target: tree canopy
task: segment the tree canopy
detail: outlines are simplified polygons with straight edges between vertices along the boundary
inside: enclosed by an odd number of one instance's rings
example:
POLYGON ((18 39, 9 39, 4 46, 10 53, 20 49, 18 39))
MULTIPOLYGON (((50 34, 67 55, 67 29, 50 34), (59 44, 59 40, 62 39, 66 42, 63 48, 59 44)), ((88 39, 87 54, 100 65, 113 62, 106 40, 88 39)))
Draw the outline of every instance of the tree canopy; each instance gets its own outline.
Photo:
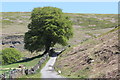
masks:
POLYGON ((25 43, 25 49, 26 49, 32 52, 37 51, 41 51, 39 50, 45 49, 45 53, 49 51, 50 47, 53 47, 56 43, 60 44, 64 46, 67 45, 67 41, 73 36, 72 26, 72 22, 70 21, 68 16, 65 16, 65 15, 62 11, 61 9, 54 7, 40 7, 38 8, 34 8, 31 14, 31 19, 30 17, 31 22, 28 25, 28 30, 29 28, 28 32, 25 33, 24 41, 25 43))

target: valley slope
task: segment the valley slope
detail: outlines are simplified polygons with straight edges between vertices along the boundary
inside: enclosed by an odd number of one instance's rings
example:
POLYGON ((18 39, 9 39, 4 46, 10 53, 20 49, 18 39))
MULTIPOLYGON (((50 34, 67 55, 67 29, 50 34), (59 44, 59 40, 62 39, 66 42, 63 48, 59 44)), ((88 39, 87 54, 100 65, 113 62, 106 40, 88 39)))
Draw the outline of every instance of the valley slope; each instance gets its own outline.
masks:
POLYGON ((90 39, 76 46, 69 48, 59 56, 55 65, 56 70, 61 70, 62 72, 61 76, 62 75, 66 77, 77 78, 114 78, 119 76, 120 78, 120 75, 118 75, 118 62, 120 51, 119 53, 120 45, 118 43, 118 31, 120 28, 120 27, 118 27, 96 38, 92 39, 90 39))

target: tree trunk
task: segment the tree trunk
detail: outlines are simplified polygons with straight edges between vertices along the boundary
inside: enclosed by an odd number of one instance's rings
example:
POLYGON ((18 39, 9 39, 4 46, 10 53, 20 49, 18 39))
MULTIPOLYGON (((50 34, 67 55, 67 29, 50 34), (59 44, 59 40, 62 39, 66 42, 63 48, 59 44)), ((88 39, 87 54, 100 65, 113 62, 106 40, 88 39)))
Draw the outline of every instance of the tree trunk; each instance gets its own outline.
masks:
POLYGON ((43 54, 41 55, 43 55, 47 54, 50 49, 50 46, 46 46, 46 48, 43 54))

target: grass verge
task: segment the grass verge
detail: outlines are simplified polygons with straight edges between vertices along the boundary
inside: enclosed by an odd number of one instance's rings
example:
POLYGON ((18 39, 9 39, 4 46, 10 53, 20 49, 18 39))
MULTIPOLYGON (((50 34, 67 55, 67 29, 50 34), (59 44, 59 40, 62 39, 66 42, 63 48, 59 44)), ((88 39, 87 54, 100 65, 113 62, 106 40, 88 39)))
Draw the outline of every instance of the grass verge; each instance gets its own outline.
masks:
POLYGON ((12 68, 13 69, 14 68, 18 68, 19 65, 23 65, 27 68, 29 68, 34 67, 32 66, 36 64, 36 62, 38 62, 41 58, 43 56, 39 55, 31 58, 28 58, 28 59, 17 62, 12 64, 6 65, 1 65, 0 68, 3 68, 0 70, 0 74, 1 74, 8 71, 12 68))
POLYGON ((31 78, 33 79, 31 80, 35 80, 32 78, 37 78, 41 78, 41 72, 40 74, 41 69, 45 66, 49 59, 49 58, 41 65, 40 70, 39 68, 36 72, 36 74, 34 74, 22 76, 19 78, 31 78))

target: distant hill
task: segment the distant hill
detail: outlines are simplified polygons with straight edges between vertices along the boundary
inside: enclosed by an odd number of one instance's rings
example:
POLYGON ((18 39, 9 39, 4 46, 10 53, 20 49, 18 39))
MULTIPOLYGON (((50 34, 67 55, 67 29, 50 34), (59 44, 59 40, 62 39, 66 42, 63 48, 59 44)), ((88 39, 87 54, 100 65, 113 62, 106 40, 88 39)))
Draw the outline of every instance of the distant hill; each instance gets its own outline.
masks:
MULTIPOLYGON (((116 26, 117 26, 118 16, 117 14, 87 14, 71 13, 66 13, 64 14, 70 17, 70 20, 72 20, 74 25, 80 26, 83 29, 91 29, 89 30, 93 29, 94 30, 99 29, 112 28, 116 26)), ((2 22, 2 26, 3 34, 23 34, 28 30, 27 27, 27 26, 30 21, 30 17, 31 13, 29 12, 2 12, 2 16, 0 18, 0 22, 2 22)))
POLYGON ((120 50, 120 45, 118 43, 118 28, 120 31, 120 27, 113 29, 110 31, 106 33, 105 33, 98 37, 93 39, 90 39, 76 46, 72 47, 68 49, 59 56, 59 58, 58 58, 55 66, 56 70, 61 70, 62 72, 61 76, 62 75, 63 75, 67 77, 78 78, 111 78, 120 77, 119 73, 118 72, 118 61, 119 57, 118 56, 120 53, 119 48, 120 50))

